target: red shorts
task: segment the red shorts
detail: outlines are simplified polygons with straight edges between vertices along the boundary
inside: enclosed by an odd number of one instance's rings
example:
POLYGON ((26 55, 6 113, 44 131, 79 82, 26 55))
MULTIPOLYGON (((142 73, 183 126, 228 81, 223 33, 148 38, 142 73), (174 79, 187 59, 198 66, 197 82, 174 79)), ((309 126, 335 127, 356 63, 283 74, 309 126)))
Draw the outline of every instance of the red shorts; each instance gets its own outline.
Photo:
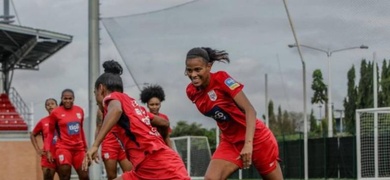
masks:
POLYGON ((165 148, 167 149, 162 149, 157 151, 152 154, 148 155, 147 156, 144 161, 143 161, 137 166, 135 170, 126 172, 121 176, 125 180, 148 180, 152 179, 167 180, 190 180, 190 177, 189 177, 183 162, 177 153, 169 148, 165 148))
POLYGON ((58 166, 63 165, 69 165, 73 166, 75 170, 78 170, 80 167, 81 169, 82 164, 85 154, 85 150, 75 150, 61 149, 57 149, 56 152, 56 161, 58 166))
MULTIPOLYGON (((278 145, 274 135, 273 137, 272 133, 268 139, 260 143, 256 143, 256 138, 254 138, 253 151, 252 156, 252 160, 253 164, 258 171, 262 175, 266 175, 273 171, 277 166, 279 160, 280 162, 279 155, 278 145)), ((241 168, 243 167, 243 162, 241 159, 237 159, 240 155, 240 153, 244 145, 244 141, 233 143, 223 139, 221 141, 213 155, 212 159, 220 159, 225 160, 231 162, 235 164, 241 168)))
POLYGON ((121 144, 120 140, 113 135, 109 135, 109 133, 105 138, 102 144, 101 152, 103 161, 104 160, 110 160, 108 159, 114 160, 121 161, 127 158, 126 155, 126 153, 124 149, 121 144))
POLYGON ((41 167, 46 168, 52 169, 56 169, 57 165, 56 166, 56 162, 54 159, 54 162, 49 162, 49 160, 48 160, 46 155, 42 155, 41 158, 41 167))

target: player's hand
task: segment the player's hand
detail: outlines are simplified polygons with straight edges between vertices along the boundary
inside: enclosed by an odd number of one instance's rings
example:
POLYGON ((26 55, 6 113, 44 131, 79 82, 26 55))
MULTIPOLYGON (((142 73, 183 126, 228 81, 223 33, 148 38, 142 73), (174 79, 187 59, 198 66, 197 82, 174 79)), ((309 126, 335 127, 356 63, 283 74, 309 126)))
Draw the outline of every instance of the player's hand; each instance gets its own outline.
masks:
POLYGON ((243 167, 244 169, 248 169, 252 163, 252 159, 253 145, 252 143, 245 143, 244 147, 243 148, 240 153, 240 156, 236 159, 241 159, 243 162, 243 167))
POLYGON ((93 146, 86 152, 82 165, 82 170, 87 171, 89 166, 90 166, 92 161, 95 160, 96 163, 98 158, 98 152, 97 154, 98 148, 99 147, 95 147, 93 146))
POLYGON ((46 154, 46 152, 42 149, 37 149, 36 151, 39 156, 42 156, 46 154))
POLYGON ((46 156, 49 162, 52 162, 50 163, 54 162, 54 160, 50 151, 47 151, 46 154, 46 156))

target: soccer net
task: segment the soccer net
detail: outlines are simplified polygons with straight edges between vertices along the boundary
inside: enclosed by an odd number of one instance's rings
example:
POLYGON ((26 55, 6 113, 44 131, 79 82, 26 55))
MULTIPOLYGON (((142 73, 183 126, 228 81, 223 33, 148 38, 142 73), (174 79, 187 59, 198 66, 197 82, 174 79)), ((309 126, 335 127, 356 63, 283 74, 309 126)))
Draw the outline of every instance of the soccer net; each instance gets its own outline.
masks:
POLYGON ((362 109, 356 110, 356 127, 357 149, 357 155, 358 179, 364 180, 373 179, 383 179, 390 180, 390 112, 390 108, 375 108, 373 109, 362 109))
POLYGON ((207 170, 208 164, 211 158, 211 152, 209 144, 207 137, 203 136, 184 136, 182 137, 177 137, 171 138, 173 146, 175 150, 181 157, 186 167, 188 172, 192 179, 202 179, 207 170))

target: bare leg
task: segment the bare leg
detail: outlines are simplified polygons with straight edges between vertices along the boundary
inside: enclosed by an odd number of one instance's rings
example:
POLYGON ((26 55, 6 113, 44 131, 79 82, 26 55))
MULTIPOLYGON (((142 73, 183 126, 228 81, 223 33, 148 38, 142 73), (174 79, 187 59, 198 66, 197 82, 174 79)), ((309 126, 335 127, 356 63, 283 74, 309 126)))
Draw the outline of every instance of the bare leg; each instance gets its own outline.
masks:
POLYGON ((89 180, 89 172, 87 171, 82 170, 81 166, 80 168, 79 168, 76 170, 79 178, 79 180, 89 180))
POLYGON ((205 175, 205 180, 222 180, 226 179, 234 172, 239 168, 237 165, 231 162, 225 160, 219 159, 215 159, 211 160, 205 175))
POLYGON ((283 180, 283 176, 279 163, 277 163, 277 166, 273 171, 266 175, 262 175, 263 179, 266 180, 283 180))
POLYGON ((106 168, 107 178, 108 180, 112 180, 116 178, 117 176, 117 160, 109 159, 108 160, 104 160, 105 170, 106 168))
POLYGON ((43 167, 42 166, 43 176, 44 180, 53 180, 54 178, 54 177, 56 170, 54 169, 43 167))
POLYGON ((124 159, 119 162, 121 168, 123 172, 126 172, 132 170, 133 167, 131 162, 127 159, 124 159))
POLYGON ((58 172, 60 180, 70 180, 71 174, 71 166, 69 165, 62 165, 58 166, 58 172))

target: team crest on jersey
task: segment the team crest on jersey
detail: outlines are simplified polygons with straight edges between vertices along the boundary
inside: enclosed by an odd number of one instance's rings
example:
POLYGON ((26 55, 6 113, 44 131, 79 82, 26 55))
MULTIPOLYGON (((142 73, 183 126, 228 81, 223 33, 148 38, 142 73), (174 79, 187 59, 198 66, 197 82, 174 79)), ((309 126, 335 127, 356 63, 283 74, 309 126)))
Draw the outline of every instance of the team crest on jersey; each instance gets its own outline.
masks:
POLYGON ((62 154, 61 153, 58 157, 59 161, 62 162, 64 161, 64 155, 62 154))
POLYGON ((105 159, 109 159, 110 157, 109 153, 104 153, 104 157, 105 159))
POLYGON ((240 84, 233 79, 229 77, 230 78, 228 78, 224 81, 227 86, 232 90, 233 90, 240 86, 240 84))
POLYGON ((214 90, 212 90, 208 92, 208 95, 211 101, 216 101, 217 99, 217 95, 214 90))
POLYGON ((80 119, 82 118, 81 113, 76 113, 77 118, 80 119))

